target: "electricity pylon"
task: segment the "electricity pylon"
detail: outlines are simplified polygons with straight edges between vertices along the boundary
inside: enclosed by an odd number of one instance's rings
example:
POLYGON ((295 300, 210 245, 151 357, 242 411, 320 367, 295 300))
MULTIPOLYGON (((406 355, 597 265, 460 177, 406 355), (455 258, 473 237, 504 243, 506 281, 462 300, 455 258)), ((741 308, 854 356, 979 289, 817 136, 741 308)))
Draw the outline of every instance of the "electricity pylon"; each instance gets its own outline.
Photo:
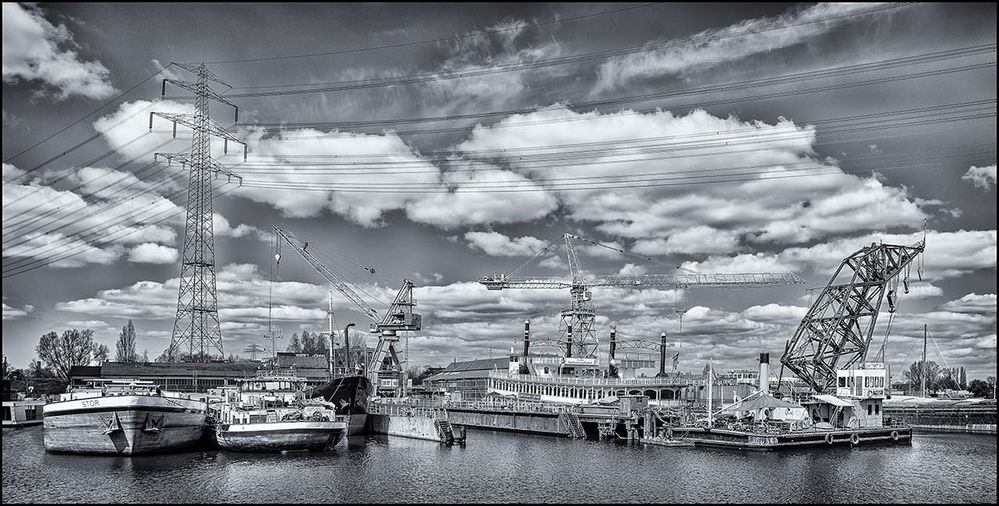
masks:
POLYGON ((179 353, 186 349, 191 361, 209 361, 215 353, 224 358, 216 288, 215 255, 213 233, 213 176, 225 175, 230 182, 235 178, 242 182, 242 178, 211 157, 211 136, 217 136, 224 140, 226 153, 229 141, 242 144, 246 155, 246 143, 229 134, 226 129, 211 120, 209 112, 209 99, 232 106, 238 122, 238 108, 211 88, 209 80, 231 88, 228 84, 201 64, 170 63, 197 76, 197 82, 163 79, 162 94, 169 82, 196 95, 194 115, 150 112, 150 131, 153 125, 153 117, 157 116, 173 122, 173 133, 175 138, 177 123, 193 129, 192 147, 189 153, 156 153, 153 160, 165 159, 169 162, 177 161, 190 171, 184 244, 176 318, 168 355, 172 361, 180 358, 179 353))

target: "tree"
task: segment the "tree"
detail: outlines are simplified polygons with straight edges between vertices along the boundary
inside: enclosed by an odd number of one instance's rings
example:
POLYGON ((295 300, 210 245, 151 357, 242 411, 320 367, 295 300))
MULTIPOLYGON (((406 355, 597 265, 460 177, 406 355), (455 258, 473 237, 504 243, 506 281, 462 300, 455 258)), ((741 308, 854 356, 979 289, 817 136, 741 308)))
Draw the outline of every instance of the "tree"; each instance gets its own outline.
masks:
POLYGON ((136 343, 136 335, 132 320, 128 320, 127 326, 123 326, 116 345, 116 361, 119 362, 133 363, 138 361, 138 356, 135 349, 136 343))
POLYGON ((310 334, 308 330, 303 330, 301 337, 301 353, 311 354, 315 353, 315 340, 312 334, 310 334))
POLYGON ((50 332, 42 336, 36 348, 36 352, 41 362, 54 371, 57 376, 63 379, 68 379, 72 367, 90 364, 95 358, 107 358, 108 350, 106 346, 95 343, 93 339, 93 331, 89 329, 81 331, 77 329, 65 330, 61 336, 54 332, 50 332))
POLYGON ((966 371, 964 366, 961 366, 958 379, 961 390, 967 390, 968 386, 967 376, 966 371))
POLYGON ((93 353, 93 358, 91 362, 97 365, 100 365, 108 361, 110 352, 109 348, 103 344, 99 344, 95 346, 93 353))
POLYGON ((934 390, 957 390, 961 388, 958 382, 954 377, 953 370, 947 369, 937 378, 933 387, 934 390))
POLYGON ((287 352, 302 353, 302 344, 297 333, 293 333, 292 337, 286 350, 287 352))
POLYGON ((920 390, 922 377, 926 378, 926 386, 928 390, 934 389, 937 379, 940 374, 940 366, 933 361, 927 361, 924 368, 921 360, 911 364, 904 374, 911 390, 916 391, 920 390))
POLYGON ((2 376, 5 380, 8 376, 9 372, 11 368, 7 360, 5 354, 3 357, 2 372, 2 376))
POLYGON ((149 362, 148 350, 147 349, 143 351, 143 353, 141 359, 142 362, 145 363, 149 362))
POLYGON ((987 398, 992 397, 992 389, 987 381, 979 379, 973 379, 969 384, 967 389, 971 392, 974 397, 987 398))
POLYGON ((166 348, 160 355, 156 357, 154 361, 160 363, 166 362, 170 362, 171 361, 170 352, 170 348, 166 348))
POLYGON ((32 359, 29 363, 27 370, 25 370, 24 378, 50 378, 56 376, 50 368, 46 367, 37 359, 32 359))

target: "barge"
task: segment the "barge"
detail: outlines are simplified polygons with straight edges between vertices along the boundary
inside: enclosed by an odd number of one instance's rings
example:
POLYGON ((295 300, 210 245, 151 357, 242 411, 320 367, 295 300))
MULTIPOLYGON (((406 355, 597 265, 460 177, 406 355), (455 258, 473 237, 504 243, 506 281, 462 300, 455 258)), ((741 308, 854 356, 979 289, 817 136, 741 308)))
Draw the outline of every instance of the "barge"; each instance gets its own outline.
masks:
POLYGON ((322 451, 333 448, 346 434, 348 425, 347 418, 336 416, 336 405, 320 400, 306 400, 304 391, 306 379, 267 371, 259 371, 256 378, 239 380, 236 387, 225 389, 224 400, 212 406, 212 416, 215 420, 215 437, 217 445, 223 450, 253 452, 322 451))
POLYGON ((133 455, 176 450, 194 446, 201 437, 205 427, 207 404, 202 395, 178 393, 163 391, 151 382, 134 380, 95 380, 89 387, 73 389, 60 395, 60 400, 43 406, 43 438, 46 451, 57 453, 76 453, 122 455, 133 455))

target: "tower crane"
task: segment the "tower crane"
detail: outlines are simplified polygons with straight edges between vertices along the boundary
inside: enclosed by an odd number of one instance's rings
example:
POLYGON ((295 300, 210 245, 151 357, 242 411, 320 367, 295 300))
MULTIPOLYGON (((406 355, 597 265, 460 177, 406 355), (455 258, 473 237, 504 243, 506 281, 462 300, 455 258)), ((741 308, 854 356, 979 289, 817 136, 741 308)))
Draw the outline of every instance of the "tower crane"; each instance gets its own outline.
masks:
POLYGON ((673 274, 614 275, 584 275, 573 241, 577 240, 624 253, 623 250, 566 232, 562 237, 570 274, 569 278, 543 278, 513 277, 516 272, 527 263, 551 250, 559 241, 554 241, 530 258, 509 274, 487 275, 480 278, 479 282, 490 290, 519 289, 570 289, 570 305, 560 310, 560 325, 559 336, 549 342, 564 350, 565 359, 579 358, 595 359, 598 343, 594 334, 595 311, 593 306, 591 289, 597 287, 640 288, 662 288, 683 289, 695 287, 750 288, 779 285, 804 284, 805 280, 792 273, 699 273, 682 270, 673 274))
MULTIPOLYGON (((820 393, 834 387, 838 369, 845 368, 865 360, 883 301, 887 298, 890 314, 897 308, 897 283, 900 275, 904 292, 908 293, 908 277, 912 262, 925 250, 925 238, 912 246, 873 243, 855 252, 844 259, 805 315, 791 338, 787 342, 781 363, 808 384, 815 392, 820 393), (844 283, 836 283, 841 276, 849 279, 844 283)), ((921 267, 917 265, 917 275, 922 276, 921 267)))
POLYGON ((412 312, 416 303, 413 294, 414 283, 406 278, 386 313, 382 316, 362 298, 331 269, 307 250, 309 242, 303 242, 290 233, 274 225, 274 232, 283 239, 325 279, 359 309, 361 313, 372 320, 369 329, 371 333, 378 334, 378 342, 370 361, 365 368, 365 374, 371 383, 380 391, 379 374, 401 371, 401 365, 394 345, 399 342, 398 331, 417 331, 421 329, 422 315, 412 312), (387 357, 390 363, 387 369, 383 366, 387 357))

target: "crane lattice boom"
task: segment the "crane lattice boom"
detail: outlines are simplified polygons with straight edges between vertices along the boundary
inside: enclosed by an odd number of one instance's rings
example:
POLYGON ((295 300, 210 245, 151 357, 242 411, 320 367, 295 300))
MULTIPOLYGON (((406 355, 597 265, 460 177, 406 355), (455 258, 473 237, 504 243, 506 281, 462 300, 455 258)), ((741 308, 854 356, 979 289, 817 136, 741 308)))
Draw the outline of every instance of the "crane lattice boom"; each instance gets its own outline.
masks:
POLYGON ((300 256, 304 259, 332 285, 356 306, 360 309, 361 312, 376 322, 380 322, 378 312, 368 304, 330 269, 313 255, 307 251, 308 243, 299 240, 289 233, 276 226, 272 226, 276 233, 281 237, 298 252, 300 256))
POLYGON ((792 338, 788 340, 781 363, 806 382, 818 393, 834 387, 838 369, 846 368, 865 359, 884 297, 888 296, 891 311, 894 311, 893 290, 886 290, 889 281, 903 274, 907 277, 908 268, 915 258, 924 251, 925 240, 911 246, 874 244, 857 251, 844 260, 803 318, 792 338), (840 275, 850 275, 849 282, 835 284, 840 275))

